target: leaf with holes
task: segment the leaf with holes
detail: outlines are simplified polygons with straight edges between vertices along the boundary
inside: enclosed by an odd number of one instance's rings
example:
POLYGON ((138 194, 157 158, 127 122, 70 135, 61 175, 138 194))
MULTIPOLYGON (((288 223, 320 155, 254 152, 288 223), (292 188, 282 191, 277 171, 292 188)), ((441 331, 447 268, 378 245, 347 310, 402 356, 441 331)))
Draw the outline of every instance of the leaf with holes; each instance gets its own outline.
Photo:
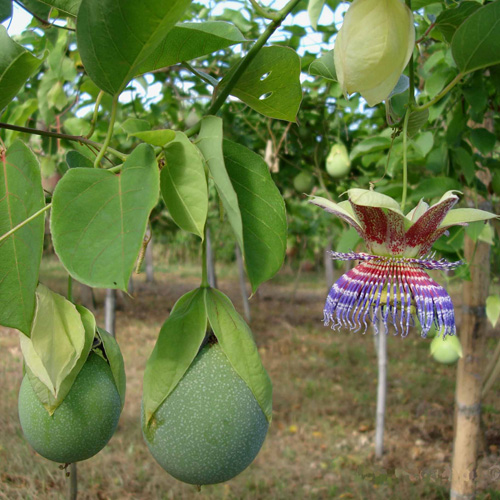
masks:
POLYGON ((224 140, 224 158, 227 171, 237 195, 243 224, 244 253, 247 272, 254 292, 261 283, 273 277, 281 268, 285 255, 286 247, 287 227, 285 205, 280 193, 270 175, 268 166, 260 156, 247 148, 231 141, 224 140))
POLYGON ((219 21, 210 21, 201 23, 178 23, 166 36, 155 51, 139 67, 139 73, 146 73, 154 70, 197 58, 245 41, 244 37, 238 29, 230 23, 219 21))
MULTIPOLYGON (((38 281, 39 270, 42 254, 44 235, 44 217, 42 214, 0 243, 0 324, 17 329, 29 336, 35 308, 35 292, 38 281)), ((45 206, 40 169, 36 157, 21 141, 15 140, 5 154, 0 151, 0 235, 4 234, 22 222, 45 206)))
POLYGON ((77 42, 82 61, 89 76, 100 88, 111 94, 117 94, 121 92, 133 76, 137 74, 140 64, 156 49, 168 32, 180 18, 187 7, 191 4, 191 0, 144 0, 140 2, 117 0, 83 0, 77 15, 77 42))
MULTIPOLYGON (((256 111, 268 117, 294 122, 302 99, 300 77, 301 65, 299 55, 292 49, 281 46, 272 46, 261 49, 240 78, 231 93, 247 104, 256 111)), ((232 71, 223 79, 222 86, 232 73, 232 71)))
POLYGON ((9 36, 5 27, 0 25, 0 113, 6 105, 7 106, 23 86, 26 81, 37 69, 46 57, 47 51, 44 55, 42 59, 38 59, 22 46, 13 41, 9 36))
POLYGON ((153 148, 146 144, 140 144, 127 158, 119 175, 104 170, 82 168, 70 169, 58 183, 53 195, 51 219, 51 229, 55 251, 68 272, 76 279, 92 287, 117 288, 125 291, 143 240, 149 215, 157 202, 159 190, 159 172, 153 148))

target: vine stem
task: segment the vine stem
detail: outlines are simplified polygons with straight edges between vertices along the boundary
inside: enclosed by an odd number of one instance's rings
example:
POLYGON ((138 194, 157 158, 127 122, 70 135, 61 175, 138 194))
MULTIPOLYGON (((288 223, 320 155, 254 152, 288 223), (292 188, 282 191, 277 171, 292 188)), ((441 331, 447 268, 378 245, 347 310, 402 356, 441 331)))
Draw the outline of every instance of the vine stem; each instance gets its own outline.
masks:
POLYGON ((435 104, 445 96, 450 90, 454 88, 465 75, 464 73, 459 73, 441 92, 428 102, 420 106, 417 106, 412 109, 415 111, 421 111, 427 109, 435 104))
POLYGON ((266 9, 262 6, 261 6, 257 0, 250 0, 250 2, 255 9, 257 13, 261 15, 263 17, 271 20, 275 20, 279 19, 280 13, 281 12, 275 11, 271 12, 266 9))
MULTIPOLYGON (((290 0, 282 10, 278 11, 278 15, 276 19, 271 22, 263 33, 259 37, 242 60, 228 80, 221 89, 212 105, 211 105, 206 114, 211 115, 216 114, 224 103, 242 75, 256 56, 260 50, 276 30, 287 16, 298 4, 302 0, 290 0)), ((190 137, 198 133, 201 127, 201 120, 195 125, 186 131, 186 135, 190 137)))
POLYGON ((408 182, 407 165, 407 134, 409 117, 411 112, 409 108, 405 114, 403 126, 403 189, 401 205, 401 209, 404 213, 406 203, 408 182))
MULTIPOLYGON (((0 129, 12 130, 18 132, 49 137, 57 138, 89 145, 99 149, 104 146, 100 143, 96 142, 81 136, 77 136, 53 132, 21 126, 13 125, 6 123, 0 122, 0 129)), ((127 155, 115 149, 107 147, 107 150, 118 158, 124 161, 127 157, 127 155)))
POLYGON ((100 149, 99 153, 94 162, 94 168, 100 168, 100 163, 104 156, 111 140, 113 134, 114 126, 116 118, 118 106, 119 93, 117 93, 113 99, 111 114, 108 129, 104 143, 100 149))
POLYGON ((50 209, 52 205, 52 203, 50 203, 46 205, 46 206, 35 213, 28 218, 23 221, 13 228, 6 233, 1 236, 0 237, 0 243, 9 237, 17 231, 42 214, 50 209))
POLYGON ((104 95, 104 91, 101 90, 98 95, 96 99, 93 115, 91 122, 91 128, 89 132, 85 137, 88 139, 92 136, 95 130, 98 114, 99 107, 102 99, 104 95))

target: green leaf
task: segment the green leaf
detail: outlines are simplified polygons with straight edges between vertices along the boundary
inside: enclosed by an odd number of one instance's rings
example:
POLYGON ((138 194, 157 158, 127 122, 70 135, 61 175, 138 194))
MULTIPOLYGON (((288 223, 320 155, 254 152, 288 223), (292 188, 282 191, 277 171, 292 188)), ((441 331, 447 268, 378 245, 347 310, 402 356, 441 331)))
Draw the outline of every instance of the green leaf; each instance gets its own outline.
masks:
POLYGON ((78 151, 73 151, 68 151, 66 155, 66 161, 70 169, 71 168, 93 168, 93 162, 88 158, 84 155, 78 151))
POLYGON ((144 0, 140 2, 121 0, 83 0, 78 13, 76 26, 77 30, 77 45, 85 68, 89 76, 100 88, 113 95, 121 92, 138 71, 139 65, 154 51, 190 4, 192 0, 144 0))
POLYGON ((281 195, 270 175, 268 166, 260 156, 247 148, 231 141, 225 140, 223 145, 225 165, 233 186, 237 195, 243 226, 244 255, 248 275, 254 292, 261 283, 273 277, 281 268, 285 255, 286 247, 287 227, 285 205, 281 195))
POLYGON ((174 139, 176 135, 175 131, 167 129, 163 129, 159 130, 138 131, 128 134, 130 135, 136 137, 145 142, 154 146, 162 147, 174 139))
POLYGON ((473 222, 479 221, 483 221, 500 217, 498 215, 485 211, 477 209, 467 208, 460 208, 449 211, 443 221, 438 228, 443 228, 454 225, 461 225, 473 222))
POLYGON ((399 79, 394 88, 389 95, 388 98, 390 98, 394 96, 402 93, 408 90, 409 86, 409 77, 403 74, 402 74, 399 79))
POLYGON ((320 76, 328 80, 337 81, 337 77, 334 62, 334 50, 330 50, 332 51, 327 52, 311 63, 309 67, 309 74, 315 76, 320 76))
POLYGON ((179 23, 172 28, 160 44, 150 56, 140 64, 138 73, 146 73, 154 70, 197 58, 245 41, 244 35, 232 24, 220 21, 208 21, 201 23, 193 23, 189 22, 179 23))
POLYGON ((473 146, 477 148, 483 155, 487 155, 492 152, 495 145, 497 139, 495 135, 484 128, 476 128, 471 130, 470 135, 471 142, 473 146))
POLYGON ((130 135, 135 135, 136 132, 140 132, 147 131, 151 130, 151 126, 149 122, 145 120, 134 118, 129 118, 121 124, 121 128, 130 135))
POLYGON ((104 329, 97 327, 97 334, 101 340, 105 355, 112 372, 113 377, 121 400, 122 408, 124 407, 126 390, 126 377, 123 357, 116 339, 104 329))
POLYGON ((12 16, 12 0, 0 0, 0 23, 4 22, 4 21, 12 16))
POLYGON ((198 236, 203 240, 205 224, 208 212, 208 192, 206 176, 202 158, 198 150, 182 132, 177 132, 175 139, 167 145, 164 151, 167 164, 162 169, 160 178, 162 196, 175 223, 181 228, 198 236))
POLYGON ((318 21, 326 1, 327 0, 308 0, 308 13, 311 25, 316 31, 317 28, 317 23, 318 21))
POLYGON ((355 146, 352 150, 350 154, 350 159, 353 160, 368 153, 371 153, 387 149, 391 146, 391 139, 387 137, 380 136, 376 136, 363 140, 355 146))
POLYGON ((187 293, 179 299, 172 310, 170 315, 163 325, 152 353, 147 362, 144 374, 143 393, 143 403, 146 425, 149 424, 156 411, 174 389, 182 378, 195 358, 206 335, 207 323, 205 300, 206 289, 197 289, 187 293))
POLYGON ((143 240, 149 215, 158 201, 159 181, 159 172, 153 148, 146 144, 140 144, 127 158, 119 175, 100 169, 90 169, 84 168, 70 169, 58 183, 53 195, 51 219, 51 230, 55 250, 67 271, 78 281, 93 287, 118 288, 125 291, 143 240))
POLYGON ((411 138, 426 124, 429 118, 429 110, 427 109, 417 111, 411 111, 408 121, 407 135, 411 138))
MULTIPOLYGON (((42 214, 0 243, 0 315, 0 324, 17 329, 29 336, 35 308, 35 295, 44 240, 44 216, 42 214)), ((4 158, 0 151, 0 236, 4 234, 44 207, 45 203, 41 180, 40 168, 36 156, 20 141, 16 140, 8 150, 4 158)))
POLYGON ((432 132, 428 131, 420 134, 416 137, 413 141, 415 148, 420 155, 425 158, 429 153, 432 149, 434 144, 434 138, 432 132))
POLYGON ((208 289, 206 296, 206 308, 210 324, 221 348, 236 372, 245 382, 252 392, 269 422, 272 418, 272 387, 271 382, 261 360, 250 329, 242 317, 238 314, 229 298, 221 292, 215 289, 208 289))
MULTIPOLYGON (((301 67, 300 58, 294 50, 284 46, 271 46, 262 48, 240 78, 231 93, 247 104, 256 111, 268 117, 294 122, 302 99, 300 77, 301 67)), ((222 86, 232 73, 231 71, 224 79, 222 86)))
POLYGON ((494 1, 483 6, 467 18, 460 26, 454 34, 451 45, 453 57, 459 68, 462 73, 468 73, 475 70, 500 63, 500 1, 494 1))
POLYGON ((0 111, 13 99, 23 86, 28 78, 32 76, 46 57, 47 53, 45 53, 42 59, 38 59, 23 47, 15 42, 8 36, 6 28, 0 25, 0 111))
POLYGON ((202 121, 197 145, 206 160, 210 174, 214 181, 218 193, 239 246, 244 250, 243 241, 243 234, 242 219, 236 192, 232 184, 224 163, 223 148, 223 124, 222 119, 214 116, 205 116, 202 121))
POLYGON ((471 184, 475 178, 475 164, 472 157, 467 150, 461 147, 452 150, 452 158, 454 162, 459 166, 468 184, 471 185, 471 184))
POLYGON ((468 17, 474 12, 482 6, 474 1, 461 1, 457 8, 443 10, 438 16, 435 23, 435 27, 441 32, 448 43, 451 43, 453 36, 458 28, 465 20, 468 17))
POLYGON ((87 359, 90 352, 95 334, 96 328, 95 318, 91 312, 82 306, 76 305, 76 308, 80 315, 83 326, 85 331, 84 344, 83 348, 74 366, 61 383, 57 397, 54 396, 50 389, 50 378, 41 358, 34 349, 32 340, 22 335, 20 336, 21 347, 26 364, 27 373, 33 388, 38 397, 48 412, 52 415, 57 407, 61 404, 69 392, 76 378, 87 359), (49 381, 49 387, 42 381, 46 379, 49 381), (41 375, 41 377, 37 376, 37 373, 41 375))
POLYGON ((490 295, 486 300, 486 314, 488 319, 494 328, 495 328, 499 318, 500 318, 500 295, 490 295))
POLYGON ((349 227, 347 231, 343 231, 341 237, 338 239, 335 250, 338 252, 345 252, 354 251, 358 244, 362 241, 358 233, 354 227, 349 227))
POLYGON ((69 15, 73 17, 76 17, 82 0, 38 0, 43 3, 57 9, 61 13, 69 15))

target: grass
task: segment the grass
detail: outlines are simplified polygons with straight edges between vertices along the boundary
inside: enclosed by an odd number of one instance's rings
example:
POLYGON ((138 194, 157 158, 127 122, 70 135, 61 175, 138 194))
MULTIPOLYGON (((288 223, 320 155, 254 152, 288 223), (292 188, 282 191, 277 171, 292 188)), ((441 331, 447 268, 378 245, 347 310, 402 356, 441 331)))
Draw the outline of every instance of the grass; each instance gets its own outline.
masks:
MULTIPOLYGON (((304 274, 295 293, 295 302, 291 303, 296 278, 287 272, 265 285, 251 301, 252 325, 263 361, 274 383, 274 407, 273 422, 263 449, 253 464, 238 477, 225 484, 203 487, 199 495, 194 487, 176 481, 161 469, 150 455, 142 438, 140 427, 140 402, 143 371, 161 325, 178 297, 198 284, 198 271, 192 267, 175 268, 165 265, 156 273, 154 285, 145 284, 142 275, 136 278, 134 298, 124 298, 117 319, 117 336, 125 359, 127 374, 127 399, 117 432, 105 449, 95 457, 78 465, 80 499, 103 499, 179 500, 197 498, 208 499, 319 499, 342 498, 367 499, 448 499, 453 429, 453 410, 455 367, 439 365, 429 357, 429 343, 413 332, 405 339, 389 337, 389 388, 387 404, 385 455, 381 462, 375 462, 373 443, 376 384, 376 359, 372 335, 333 332, 320 323, 325 291, 323 277, 304 274)), ((16 332, 0 328, 0 499, 67 499, 68 480, 58 466, 37 455, 23 439, 17 415, 17 394, 22 376, 22 358, 16 332)), ((479 500, 498 499, 500 427, 500 398, 497 383, 485 400, 485 441, 478 473, 479 500)), ((66 276, 56 261, 48 259, 44 264, 41 281, 62 293, 66 290, 66 276)), ((219 285, 242 311, 235 270, 225 268, 219 275, 219 285)), ((97 291, 98 322, 102 324, 103 291, 97 291)), ((75 285, 75 299, 80 289, 75 285)))

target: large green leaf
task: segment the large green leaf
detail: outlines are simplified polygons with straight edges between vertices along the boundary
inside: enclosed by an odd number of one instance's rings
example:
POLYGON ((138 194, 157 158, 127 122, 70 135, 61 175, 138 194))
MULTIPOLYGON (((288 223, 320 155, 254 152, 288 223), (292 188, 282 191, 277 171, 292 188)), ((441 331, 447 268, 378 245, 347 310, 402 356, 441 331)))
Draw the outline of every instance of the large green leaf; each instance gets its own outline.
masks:
POLYGON ((22 335, 20 339, 21 343, 21 347, 26 364, 26 370, 32 386, 38 397, 48 412, 52 415, 57 407, 61 404, 70 390, 80 371, 87 359, 91 349, 95 335, 96 327, 95 319, 92 313, 82 306, 76 304, 76 308, 80 315, 83 326, 85 331, 83 348, 73 367, 61 382, 56 398, 51 389, 50 378, 42 358, 34 349, 32 340, 22 335))
POLYGON ((460 25, 474 12, 482 6, 474 1, 462 1, 456 8, 443 10, 438 16, 435 23, 435 27, 440 31, 448 43, 451 43, 453 36, 460 25))
POLYGON ((162 327, 155 346, 145 368, 143 388, 143 403, 146 426, 148 425, 155 412, 175 388, 186 372, 196 356, 206 334, 207 320, 205 301, 206 289, 197 289, 187 293, 179 299, 172 310, 170 315, 162 327))
POLYGON ((242 317, 238 314, 229 298, 221 292, 215 289, 208 289, 206 296, 207 313, 210 324, 221 348, 236 372, 246 383, 254 395, 269 422, 272 418, 272 387, 271 382, 261 360, 250 329, 242 317))
POLYGON ((79 8, 82 0, 38 0, 45 4, 55 8, 62 14, 67 14, 71 16, 76 17, 79 8))
POLYGON ((338 81, 334 61, 334 49, 321 56, 310 64, 309 69, 309 73, 314 76, 321 76, 326 79, 333 81, 338 81))
POLYGON ((204 238, 204 229, 208 211, 208 191, 205 171, 201 155, 198 150, 182 132, 177 132, 175 140, 169 143, 164 151, 166 160, 166 164, 162 170, 160 179, 162 196, 173 219, 180 228, 204 238))
POLYGON ((51 229, 55 251, 68 272, 79 281, 93 287, 117 288, 125 291, 143 240, 149 215, 157 202, 159 190, 159 172, 153 148, 146 144, 140 144, 127 158, 119 175, 104 170, 82 168, 70 169, 59 182, 54 192, 51 219, 51 229))
POLYGON ((198 144, 197 145, 206 160, 210 174, 214 181, 218 193, 237 241, 241 249, 244 249, 243 242, 243 231, 241 214, 235 189, 234 189, 225 166, 223 152, 223 124, 222 119, 214 116, 205 116, 202 121, 198 144))
MULTIPOLYGON (((240 78, 231 93, 247 104, 256 111, 268 117, 294 122, 302 99, 302 93, 300 79, 301 65, 299 56, 293 49, 281 46, 271 46, 262 48, 240 78)), ((232 73, 230 72, 224 80, 225 82, 232 73)))
MULTIPOLYGON (((17 329, 29 336, 35 308, 35 293, 42 254, 44 235, 44 218, 42 214, 0 243, 0 324, 17 329)), ((16 140, 4 155, 0 152, 0 235, 4 234, 44 207, 45 203, 41 180, 40 168, 34 154, 21 142, 16 140)))
POLYGON ((41 59, 34 56, 26 49, 12 40, 8 35, 5 27, 0 25, 0 112, 16 95, 25 83, 28 78, 33 75, 42 62, 46 55, 41 59))
POLYGON ((268 166, 260 156, 247 148, 231 141, 224 140, 224 157, 226 168, 234 188, 237 194, 243 225, 244 254, 247 271, 253 291, 263 282, 275 275, 281 267, 285 256, 286 247, 287 227, 285 205, 281 195, 270 175, 268 166))
POLYGON ((12 0, 0 0, 0 23, 1 23, 12 16, 12 0))
POLYGON ((454 34, 451 45, 453 57, 459 68, 462 73, 467 73, 478 69, 497 64, 500 62, 500 2, 498 0, 485 5, 476 11, 463 22, 454 34))
POLYGON ((145 73, 184 61, 188 61, 245 41, 244 35, 232 24, 220 21, 209 21, 201 23, 195 23, 187 22, 178 24, 172 28, 154 52, 144 61, 140 65, 138 73, 145 73))
POLYGON ((137 74, 139 66, 154 51, 190 4, 192 0, 144 0, 139 2, 124 0, 83 0, 77 15, 77 42, 82 61, 89 76, 100 88, 111 94, 116 94, 122 91, 133 76, 137 74))
POLYGON ((122 408, 123 408, 125 402, 126 386, 126 377, 123 357, 116 339, 109 333, 103 329, 97 327, 97 331, 98 335, 101 340, 105 355, 110 366, 115 383, 121 400, 122 408))

